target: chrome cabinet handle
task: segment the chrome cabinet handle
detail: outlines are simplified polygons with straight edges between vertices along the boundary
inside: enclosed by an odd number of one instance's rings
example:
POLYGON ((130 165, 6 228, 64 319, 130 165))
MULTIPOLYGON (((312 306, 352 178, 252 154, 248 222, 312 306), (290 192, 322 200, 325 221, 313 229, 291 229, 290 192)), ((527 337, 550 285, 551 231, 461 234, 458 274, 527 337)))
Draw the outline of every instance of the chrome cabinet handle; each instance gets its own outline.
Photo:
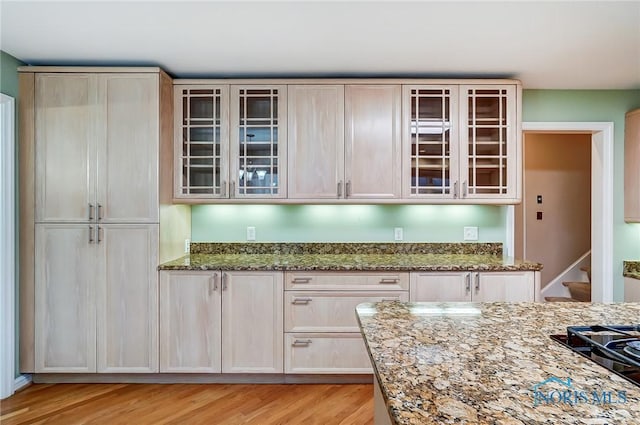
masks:
POLYGON ((295 277, 292 279, 292 283, 308 283, 313 279, 310 277, 295 277))
POLYGON ((102 220, 102 206, 99 202, 97 205, 97 219, 98 221, 102 220))
POLYGON ((210 279, 209 288, 209 294, 211 295, 217 290, 218 284, 217 286, 218 277, 218 273, 214 273, 211 277, 210 279))
POLYGON ((476 273, 475 276, 475 289, 476 293, 478 293, 480 289, 480 282, 479 273, 476 273))
POLYGON ((91 244, 94 243, 93 234, 93 226, 88 226, 89 228, 89 237, 88 241, 90 245, 91 244))
POLYGON ((226 197, 227 195, 227 183, 224 179, 221 183, 221 188, 220 186, 221 193, 221 197, 226 197))
POLYGON ((305 340, 302 340, 296 339, 292 344, 293 347, 305 347, 309 346, 312 342, 313 341, 309 339, 305 340))
POLYGON ((337 196, 338 198, 342 197, 342 186, 343 182, 340 180, 337 184, 337 196))
POLYGON ((346 182, 345 189, 345 197, 347 197, 351 196, 351 182, 350 180, 346 182))
POLYGON ((102 240, 100 236, 100 232, 101 228, 100 226, 96 226, 96 243, 98 243, 99 244, 102 240))
POLYGON ((222 290, 226 290, 227 289, 228 273, 223 273, 222 276, 222 290))
POLYGON ((462 193, 461 197, 465 197, 466 198, 468 194, 468 190, 467 181, 465 180, 462 185, 462 193))
POLYGON ((381 284, 393 284, 398 282, 399 280, 399 278, 381 278, 379 282, 381 284))
POLYGON ((458 197, 458 181, 454 182, 454 186, 453 195, 454 199, 457 199, 458 197))
POLYGON ((233 179, 230 183, 229 196, 230 198, 234 198, 235 196, 235 182, 233 179))
POLYGON ((312 300, 312 298, 308 297, 297 297, 292 300, 291 304, 296 305, 308 305, 312 300))
POLYGON ((89 203, 88 205, 89 209, 88 220, 91 221, 94 219, 93 216, 93 211, 94 207, 93 204, 89 203))
POLYGON ((467 295, 471 290, 471 273, 467 273, 465 277, 466 283, 465 287, 467 295))

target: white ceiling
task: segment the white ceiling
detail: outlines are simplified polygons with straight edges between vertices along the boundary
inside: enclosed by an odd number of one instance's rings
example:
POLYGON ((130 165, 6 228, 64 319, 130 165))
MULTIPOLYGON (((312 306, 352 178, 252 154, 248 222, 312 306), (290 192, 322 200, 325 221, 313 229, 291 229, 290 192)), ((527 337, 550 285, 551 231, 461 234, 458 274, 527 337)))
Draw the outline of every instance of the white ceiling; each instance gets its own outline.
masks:
POLYGON ((341 76, 512 77, 521 79, 525 88, 616 89, 640 88, 640 1, 565 1, 561 2, 417 1, 256 1, 149 1, 129 2, 0 0, 0 49, 29 64, 128 65, 158 65, 176 77, 273 76, 341 76))

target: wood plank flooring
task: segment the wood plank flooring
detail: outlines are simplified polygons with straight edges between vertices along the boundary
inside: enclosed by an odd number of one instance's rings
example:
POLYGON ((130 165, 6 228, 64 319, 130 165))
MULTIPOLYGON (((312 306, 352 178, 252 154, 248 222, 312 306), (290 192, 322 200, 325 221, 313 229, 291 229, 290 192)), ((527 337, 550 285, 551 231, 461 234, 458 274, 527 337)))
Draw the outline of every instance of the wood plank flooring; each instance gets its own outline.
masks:
POLYGON ((261 425, 291 424, 344 425, 373 425, 373 385, 348 384, 344 385, 328 384, 247 385, 243 384, 34 384, 0 402, 0 424, 5 425, 30 424, 118 424, 137 425, 154 424, 261 425))

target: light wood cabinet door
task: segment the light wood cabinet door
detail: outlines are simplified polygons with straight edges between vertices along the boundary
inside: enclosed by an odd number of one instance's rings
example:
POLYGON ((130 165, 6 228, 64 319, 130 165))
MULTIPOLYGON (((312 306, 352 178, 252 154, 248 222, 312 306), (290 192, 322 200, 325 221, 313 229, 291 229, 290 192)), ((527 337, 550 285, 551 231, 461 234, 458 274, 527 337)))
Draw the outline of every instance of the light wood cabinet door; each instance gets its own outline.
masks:
POLYGON ((289 85, 288 90, 288 167, 288 198, 297 199, 335 199, 344 197, 344 85, 289 85))
POLYGON ((447 302, 472 301, 472 294, 471 290, 472 278, 472 273, 468 272, 412 272, 410 278, 410 300, 413 302, 447 302))
POLYGON ((515 85, 489 85, 467 86, 460 86, 460 179, 459 198, 476 200, 509 199, 516 201, 520 200, 522 166, 521 161, 522 152, 521 132, 518 124, 517 91, 515 85))
POLYGON ((95 119, 97 112, 96 86, 97 76, 85 74, 38 74, 35 78, 35 153, 36 158, 35 189, 35 222, 80 222, 90 220, 90 216, 94 214, 96 161, 96 147, 97 129, 95 125, 95 119))
POLYGON ((345 198, 393 199, 401 197, 401 166, 402 162, 401 141, 401 85, 346 85, 345 90, 345 198))
POLYGON ((283 373, 283 290, 282 273, 276 272, 222 272, 222 363, 222 373, 283 373))
POLYGON ((35 373, 89 373, 96 372, 96 337, 95 284, 97 271, 96 262, 95 226, 72 224, 37 224, 35 234, 35 373))
POLYGON ((97 274, 97 347, 98 372, 107 373, 143 373, 158 372, 158 277, 156 269, 158 256, 158 224, 106 224, 99 226, 98 247, 100 253, 97 274))
POLYGON ((97 203, 100 221, 108 223, 120 222, 133 223, 139 222, 152 223, 159 223, 158 190, 159 183, 158 172, 159 140, 159 74, 103 74, 99 76, 98 103, 100 107, 99 120, 98 167, 97 203))
POLYGON ((498 301, 509 302, 533 302, 535 297, 535 287, 534 272, 482 272, 473 274, 473 291, 472 300, 478 302, 494 302, 498 301))
POLYGON ((187 373, 221 373, 221 295, 220 272, 160 271, 160 372, 187 373))
POLYGON ((637 165, 640 164, 640 108, 626 113, 625 118, 624 175, 624 216, 626 222, 640 222, 640 167, 637 165))

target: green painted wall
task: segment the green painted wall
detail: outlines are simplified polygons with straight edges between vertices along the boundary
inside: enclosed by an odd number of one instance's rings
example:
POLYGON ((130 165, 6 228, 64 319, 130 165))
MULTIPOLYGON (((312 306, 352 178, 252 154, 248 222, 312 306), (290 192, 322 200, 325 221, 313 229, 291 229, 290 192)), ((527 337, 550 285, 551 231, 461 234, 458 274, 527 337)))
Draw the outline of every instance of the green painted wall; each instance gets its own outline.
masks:
POLYGON ((256 226, 256 241, 288 241, 305 242, 314 241, 337 242, 360 241, 385 242, 394 241, 394 227, 402 227, 405 241, 449 242, 462 240, 464 226, 478 226, 480 242, 505 242, 505 230, 506 208, 498 206, 452 205, 201 205, 192 207, 192 241, 246 241, 246 226, 256 226))
MULTIPOLYGON (((17 68, 25 64, 3 51, 0 51, 0 92, 15 98, 16 132, 16 153, 17 151, 17 114, 18 86, 19 88, 17 68)), ((18 281, 16 281, 16 289, 15 293, 16 299, 16 351, 15 358, 19 360, 19 323, 17 306, 19 306, 18 297, 18 281)), ((20 376, 18 360, 16 360, 15 377, 20 376)), ((16 254, 16 272, 18 269, 18 258, 16 254)), ((18 210, 16 204, 16 217, 19 217, 18 210)), ((16 247, 18 242, 16 233, 16 247)), ((17 175, 16 177, 16 185, 17 187, 17 175)), ((16 194, 18 192, 16 187, 16 194)))
POLYGON ((633 109, 640 108, 640 90, 525 90, 523 100, 523 122, 534 122, 557 121, 564 122, 614 122, 614 198, 613 202, 614 226, 613 242, 614 248, 613 278, 614 286, 614 300, 619 301, 623 300, 623 288, 622 265, 623 260, 628 259, 638 260, 640 256, 640 229, 637 225, 625 224, 624 219, 624 117, 626 112, 633 109))

